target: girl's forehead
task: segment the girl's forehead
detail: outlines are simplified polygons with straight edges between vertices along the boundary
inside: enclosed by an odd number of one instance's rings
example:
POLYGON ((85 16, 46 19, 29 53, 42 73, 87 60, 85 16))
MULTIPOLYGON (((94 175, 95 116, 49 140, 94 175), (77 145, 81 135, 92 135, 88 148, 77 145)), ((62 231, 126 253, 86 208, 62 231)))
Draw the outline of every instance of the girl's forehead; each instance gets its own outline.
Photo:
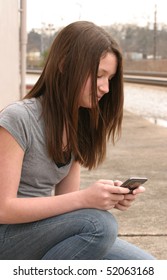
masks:
POLYGON ((114 74, 116 72, 117 64, 117 58, 115 54, 111 53, 107 53, 106 55, 101 57, 98 69, 98 71, 106 72, 110 74, 114 74))

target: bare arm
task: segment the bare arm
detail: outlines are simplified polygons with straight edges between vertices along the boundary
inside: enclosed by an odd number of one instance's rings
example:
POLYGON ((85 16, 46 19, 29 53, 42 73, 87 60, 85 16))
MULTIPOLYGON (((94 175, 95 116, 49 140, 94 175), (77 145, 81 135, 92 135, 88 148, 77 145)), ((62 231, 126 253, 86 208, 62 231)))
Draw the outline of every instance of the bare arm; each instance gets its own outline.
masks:
MULTIPOLYGON (((0 127, 0 193, 0 223, 17 223, 30 222, 42 219, 74 210, 77 209, 82 208, 82 201, 79 197, 79 192, 75 192, 58 196, 48 197, 26 198, 17 198, 17 193, 19 184, 24 153, 22 149, 11 135, 4 129, 0 127), (74 202, 71 205, 71 200, 74 202)), ((79 177, 79 168, 77 164, 73 164, 69 174, 66 179, 64 183, 60 184, 62 189, 61 193, 65 193, 65 184, 66 186, 66 191, 69 192, 70 190, 70 185, 74 186, 73 191, 77 189, 78 191, 79 177), (76 184, 72 183, 72 177, 74 183, 77 177, 76 184)))
POLYGON ((24 153, 22 149, 12 136, 4 129, 0 127, 0 205, 0 224, 7 223, 23 223, 35 221, 83 208, 95 208, 104 210, 108 210, 114 207, 119 201, 124 199, 124 194, 128 193, 127 189, 119 187, 115 187, 112 180, 99 180, 86 189, 79 191, 79 165, 76 163, 73 164, 68 175, 57 187, 57 194, 62 194, 49 197, 23 198, 17 198, 17 193, 19 185, 24 153))

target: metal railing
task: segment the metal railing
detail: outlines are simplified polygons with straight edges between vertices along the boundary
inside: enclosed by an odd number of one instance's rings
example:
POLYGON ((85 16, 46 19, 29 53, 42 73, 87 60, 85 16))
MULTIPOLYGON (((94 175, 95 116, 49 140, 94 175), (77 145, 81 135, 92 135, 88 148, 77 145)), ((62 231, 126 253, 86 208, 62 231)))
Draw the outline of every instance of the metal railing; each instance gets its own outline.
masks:
POLYGON ((167 72, 156 72, 132 71, 125 71, 124 74, 124 81, 127 82, 141 84, 153 85, 160 86, 167 86, 167 72))
MULTIPOLYGON (((160 86, 167 86, 167 72, 156 72, 138 71, 125 71, 124 74, 124 80, 125 82, 141 84, 153 85, 160 86)), ((38 75, 38 77, 41 73, 41 70, 35 70, 27 69, 26 73, 28 74, 26 75, 38 75)), ((33 86, 33 84, 26 84, 27 88, 29 88, 33 86)))

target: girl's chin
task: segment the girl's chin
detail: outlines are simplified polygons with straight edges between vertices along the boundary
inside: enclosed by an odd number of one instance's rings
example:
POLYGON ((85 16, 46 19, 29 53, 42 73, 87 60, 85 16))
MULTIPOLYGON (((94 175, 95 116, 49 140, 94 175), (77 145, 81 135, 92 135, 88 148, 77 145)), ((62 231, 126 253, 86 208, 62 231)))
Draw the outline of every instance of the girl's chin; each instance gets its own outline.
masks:
POLYGON ((95 108, 101 99, 99 96, 97 99, 97 103, 93 105, 91 101, 87 101, 83 102, 80 103, 79 107, 88 108, 95 108))

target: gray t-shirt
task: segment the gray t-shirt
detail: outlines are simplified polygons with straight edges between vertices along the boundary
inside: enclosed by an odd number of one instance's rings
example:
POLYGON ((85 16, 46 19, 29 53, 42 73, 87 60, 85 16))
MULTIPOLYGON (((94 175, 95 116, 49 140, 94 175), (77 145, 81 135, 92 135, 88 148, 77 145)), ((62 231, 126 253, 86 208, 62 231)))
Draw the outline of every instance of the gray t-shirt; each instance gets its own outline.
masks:
POLYGON ((59 167, 48 157, 45 140, 44 126, 44 122, 41 114, 42 110, 40 101, 35 98, 30 99, 25 99, 25 100, 16 102, 6 107, 0 114, 0 126, 4 127, 16 140, 21 147, 25 152, 22 169, 20 182, 18 192, 18 197, 29 197, 46 196, 50 196, 53 190, 53 186, 59 183, 68 173, 70 169, 73 159, 72 155, 70 161, 66 166, 59 167))

